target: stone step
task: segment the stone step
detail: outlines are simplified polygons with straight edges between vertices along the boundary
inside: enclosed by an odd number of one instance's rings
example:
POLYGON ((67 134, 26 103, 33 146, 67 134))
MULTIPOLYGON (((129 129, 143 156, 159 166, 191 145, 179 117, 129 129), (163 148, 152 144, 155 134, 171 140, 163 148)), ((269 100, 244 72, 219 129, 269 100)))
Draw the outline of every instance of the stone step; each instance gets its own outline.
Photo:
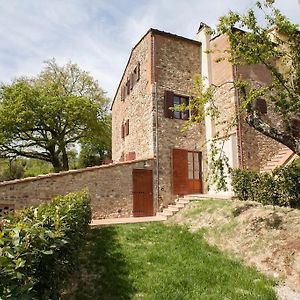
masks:
POLYGON ((177 203, 182 204, 188 204, 190 201, 186 199, 182 198, 180 198, 174 203, 179 204, 177 203))
POLYGON ((169 211, 178 212, 180 208, 172 205, 169 205, 167 209, 169 211))
POLYGON ((160 212, 159 215, 162 216, 168 217, 173 216, 174 212, 170 211, 163 210, 163 212, 160 212))

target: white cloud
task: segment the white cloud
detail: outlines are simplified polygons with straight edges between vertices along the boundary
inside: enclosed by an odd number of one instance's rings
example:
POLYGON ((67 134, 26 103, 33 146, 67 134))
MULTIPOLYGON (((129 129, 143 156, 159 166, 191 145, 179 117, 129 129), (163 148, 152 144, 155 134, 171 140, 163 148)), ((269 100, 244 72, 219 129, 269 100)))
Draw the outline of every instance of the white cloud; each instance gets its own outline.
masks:
MULTIPOLYGON (((7 82, 20 75, 35 75, 41 70, 43 61, 55 57, 62 64, 71 61, 78 63, 81 68, 91 72, 111 98, 114 94, 132 47, 150 27, 155 28, 193 38, 201 20, 213 26, 220 15, 225 14, 229 9, 242 11, 254 4, 255 0, 242 1, 238 0, 217 0, 208 2, 203 0, 154 0, 150 1, 146 0, 137 1, 131 0, 124 1, 114 0, 54 0, 50 1, 44 0, 35 1, 31 0, 12 0, 8 1, 0 0, 0 81, 7 82)), ((297 0, 278 0, 278 7, 295 22, 300 21, 300 6, 297 0)))

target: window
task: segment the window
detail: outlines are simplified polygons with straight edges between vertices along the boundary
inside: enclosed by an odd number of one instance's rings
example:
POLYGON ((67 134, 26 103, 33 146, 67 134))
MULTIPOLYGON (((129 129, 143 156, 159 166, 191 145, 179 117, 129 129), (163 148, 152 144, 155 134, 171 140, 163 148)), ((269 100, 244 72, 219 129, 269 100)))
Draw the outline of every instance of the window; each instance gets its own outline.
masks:
POLYGON ((165 103, 164 107, 165 117, 170 118, 180 119, 187 120, 189 119, 189 111, 187 110, 182 111, 178 111, 170 109, 171 108, 176 108, 176 106, 184 104, 184 105, 188 105, 189 103, 189 98, 185 96, 175 95, 173 92, 167 91, 165 93, 165 103))
POLYGON ((199 156, 199 152, 188 152, 188 179, 191 180, 195 179, 196 180, 200 179, 200 167, 199 156))
POLYGON ((132 73, 130 73, 128 78, 127 79, 126 83, 122 86, 121 87, 121 100, 124 101, 126 97, 127 96, 128 96, 133 89, 134 85, 139 81, 140 77, 140 65, 139 61, 137 65, 134 69, 132 73))
POLYGON ((292 135, 296 138, 300 138, 300 119, 298 118, 293 118, 291 119, 292 135))
POLYGON ((125 127, 123 123, 121 126, 121 138, 124 139, 125 135, 125 127))
POLYGON ((125 125, 125 136, 128 136, 129 134, 129 120, 126 121, 124 127, 125 125))
POLYGON ((253 106, 254 110, 255 110, 262 114, 266 114, 267 112, 267 104, 265 100, 261 98, 258 98, 254 100, 253 106))

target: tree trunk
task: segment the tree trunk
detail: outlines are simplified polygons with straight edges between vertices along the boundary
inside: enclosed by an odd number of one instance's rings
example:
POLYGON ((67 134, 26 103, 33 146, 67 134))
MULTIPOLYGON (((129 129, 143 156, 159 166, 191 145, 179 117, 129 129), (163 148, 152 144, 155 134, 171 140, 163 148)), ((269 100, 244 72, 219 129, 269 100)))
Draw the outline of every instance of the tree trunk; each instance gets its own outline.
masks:
POLYGON ((290 149, 296 154, 300 156, 300 141, 294 137, 289 133, 280 131, 277 129, 264 122, 260 117, 256 111, 252 111, 247 113, 246 120, 247 124, 264 135, 269 137, 286 146, 290 149))
POLYGON ((63 166, 62 166, 64 171, 70 170, 69 169, 69 163, 68 156, 66 150, 65 146, 64 148, 63 146, 62 153, 62 162, 63 166))

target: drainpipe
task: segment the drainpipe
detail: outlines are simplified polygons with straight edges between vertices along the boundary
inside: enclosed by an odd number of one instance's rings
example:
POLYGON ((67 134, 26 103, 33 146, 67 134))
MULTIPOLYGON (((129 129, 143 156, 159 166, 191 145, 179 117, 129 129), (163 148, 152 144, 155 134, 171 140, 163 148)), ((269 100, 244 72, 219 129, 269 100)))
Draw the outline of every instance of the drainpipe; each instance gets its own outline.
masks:
POLYGON ((154 122, 155 130, 155 148, 154 155, 156 159, 156 177, 157 181, 156 182, 157 187, 156 204, 156 208, 158 212, 159 207, 160 191, 160 182, 159 165, 160 167, 159 158, 160 160, 159 153, 159 142, 158 121, 159 123, 158 116, 158 106, 157 89, 157 85, 155 75, 155 38, 153 34, 152 36, 152 57, 151 62, 152 60, 151 69, 151 78, 153 82, 152 85, 152 98, 154 102, 155 108, 155 124, 154 122))
MULTIPOLYGON (((200 73, 204 83, 205 88, 209 87, 211 83, 211 59, 209 51, 210 49, 210 42, 211 36, 209 32, 207 31, 211 29, 207 24, 201 22, 195 39, 201 42, 201 50, 200 54, 201 68, 200 73)), ((207 149, 208 158, 207 156, 208 163, 208 167, 210 163, 210 159, 209 155, 211 148, 212 141, 214 133, 212 116, 208 115, 205 115, 205 134, 207 149)), ((213 192, 213 186, 210 186, 208 193, 213 192)), ((204 109, 206 110, 209 108, 207 104, 204 109)))
MULTIPOLYGON (((242 136, 241 121, 241 117, 239 109, 240 109, 240 94, 238 90, 236 88, 235 91, 235 103, 237 114, 237 124, 238 144, 239 152, 238 150, 239 163, 239 167, 243 169, 244 167, 243 151, 242 146, 242 136)), ((235 81, 237 78, 237 67, 235 64, 233 67, 233 77, 235 81)))

